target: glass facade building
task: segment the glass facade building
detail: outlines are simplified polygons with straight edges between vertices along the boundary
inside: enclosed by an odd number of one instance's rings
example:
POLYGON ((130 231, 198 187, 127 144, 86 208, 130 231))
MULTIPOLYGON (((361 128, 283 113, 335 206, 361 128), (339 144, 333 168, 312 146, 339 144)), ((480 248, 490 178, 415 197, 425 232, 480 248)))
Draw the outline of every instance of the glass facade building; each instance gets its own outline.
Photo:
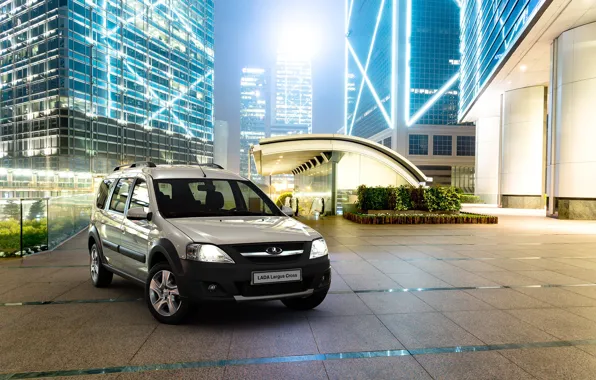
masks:
POLYGON ((512 50, 523 33, 537 18, 536 16, 550 3, 544 0, 496 0, 483 2, 473 1, 462 1, 461 16, 461 49, 462 55, 461 68, 460 91, 459 120, 463 119, 478 96, 489 82, 506 57, 512 50))
POLYGON ((278 53, 276 65, 275 106, 273 124, 283 126, 287 126, 288 134, 302 133, 306 127, 307 133, 312 133, 312 83, 311 62, 309 57, 283 50, 278 53), (296 131, 292 132, 292 126, 296 126, 296 131))
POLYGON ((180 0, 130 1, 98 0, 8 0, 0 3, 0 166, 6 168, 25 168, 37 170, 65 170, 104 173, 121 163, 149 160, 159 163, 176 163, 206 161, 212 156, 213 122, 213 0, 199 0, 188 2, 180 0))
MULTIPOLYGON (((419 110, 429 101, 431 97, 459 71, 460 61, 459 45, 460 41, 460 30, 459 26, 460 8, 455 0, 429 0, 419 1, 413 0, 412 7, 410 41, 410 115, 414 115, 419 110)), ((457 124, 459 94, 457 81, 417 120, 417 124, 442 125, 452 125, 457 124)))
POLYGON ((346 94, 355 93, 355 100, 347 100, 346 121, 348 134, 367 138, 395 125, 396 119, 394 103, 407 102, 405 119, 409 119, 425 108, 420 116, 414 121, 418 124, 447 125, 457 124, 458 91, 456 82, 450 82, 458 72, 460 60, 459 45, 459 7, 456 1, 444 0, 408 1, 408 7, 403 7, 409 14, 405 17, 409 22, 409 44, 398 45, 398 28, 395 13, 399 4, 398 0, 348 0, 348 25, 346 35, 349 53, 347 60, 346 94), (410 99, 398 99, 393 86, 407 78, 396 78, 397 59, 406 60, 409 55, 408 86, 407 90, 410 99), (439 91, 442 95, 429 106, 429 101, 439 91), (355 92, 350 92, 351 83, 355 83, 355 92), (443 87, 448 83, 452 84, 447 88, 443 87))
MULTIPOLYGON (((242 73, 240 87, 241 92, 240 115, 240 174, 247 177, 249 172, 249 162, 250 147, 259 143, 259 140, 266 137, 268 132, 270 91, 268 73, 265 69, 259 68, 243 68, 242 73)), ((254 175, 250 178, 259 183, 261 179, 257 173, 255 166, 251 164, 250 172, 254 175)))

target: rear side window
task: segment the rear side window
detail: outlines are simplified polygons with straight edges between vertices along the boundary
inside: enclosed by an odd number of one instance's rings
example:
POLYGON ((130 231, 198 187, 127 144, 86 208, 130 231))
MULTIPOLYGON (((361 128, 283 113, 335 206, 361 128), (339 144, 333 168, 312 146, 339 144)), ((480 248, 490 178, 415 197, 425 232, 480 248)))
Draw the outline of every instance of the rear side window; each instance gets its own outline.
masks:
POLYGON ((126 202, 128 198, 130 188, 132 184, 133 178, 123 178, 118 181, 111 200, 109 209, 116 212, 123 213, 125 208, 126 202))
POLYGON ((110 187, 114 181, 113 179, 105 179, 100 183, 99 188, 97 194, 96 203, 96 207, 100 209, 104 209, 109 193, 109 191, 110 187))

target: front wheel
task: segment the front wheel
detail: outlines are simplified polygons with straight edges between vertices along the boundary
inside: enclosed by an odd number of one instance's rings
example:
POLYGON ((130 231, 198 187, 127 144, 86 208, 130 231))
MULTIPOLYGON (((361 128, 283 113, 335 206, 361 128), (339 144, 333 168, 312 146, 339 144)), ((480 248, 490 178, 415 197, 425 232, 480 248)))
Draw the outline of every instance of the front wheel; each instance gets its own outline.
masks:
POLYGON ((189 308, 188 301, 181 296, 176 277, 167 263, 158 263, 150 270, 146 287, 146 298, 148 307, 155 319, 162 323, 169 324, 178 324, 182 322, 187 315, 189 308))
POLYGON ((301 298, 297 298, 283 299, 282 302, 285 306, 291 309, 298 310, 309 310, 314 308, 320 305, 324 300, 326 296, 328 291, 324 290, 313 294, 307 297, 301 298))

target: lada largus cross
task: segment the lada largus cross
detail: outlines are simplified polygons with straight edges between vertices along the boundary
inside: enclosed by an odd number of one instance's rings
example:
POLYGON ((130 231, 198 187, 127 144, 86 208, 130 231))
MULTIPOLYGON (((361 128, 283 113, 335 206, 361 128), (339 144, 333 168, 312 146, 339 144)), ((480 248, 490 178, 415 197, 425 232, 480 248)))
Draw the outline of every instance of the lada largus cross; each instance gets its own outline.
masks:
POLYGON ((327 245, 319 233, 291 217, 292 209, 283 207, 282 211, 253 183, 216 165, 156 165, 150 161, 119 167, 101 182, 93 208, 88 237, 91 279, 95 287, 106 287, 112 282, 113 273, 144 285, 147 306, 155 318, 162 323, 175 324, 183 321, 192 302, 228 300, 244 301, 261 300, 280 300, 291 309, 304 310, 316 307, 324 300, 330 286, 331 276, 327 245))

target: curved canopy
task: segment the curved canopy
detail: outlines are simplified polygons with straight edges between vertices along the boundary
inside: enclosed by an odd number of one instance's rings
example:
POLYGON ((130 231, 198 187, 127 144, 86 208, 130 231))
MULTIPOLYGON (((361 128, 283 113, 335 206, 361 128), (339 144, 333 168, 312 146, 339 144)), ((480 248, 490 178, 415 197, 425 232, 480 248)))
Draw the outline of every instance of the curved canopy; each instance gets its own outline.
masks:
POLYGON ((259 144, 252 148, 257 170, 262 175, 271 175, 289 173, 297 173, 328 161, 332 152, 349 153, 355 153, 367 156, 389 167, 399 174, 409 183, 414 186, 431 181, 418 168, 405 158, 394 151, 373 141, 353 136, 333 134, 308 134, 306 135, 294 135, 273 137, 260 140, 259 144))

